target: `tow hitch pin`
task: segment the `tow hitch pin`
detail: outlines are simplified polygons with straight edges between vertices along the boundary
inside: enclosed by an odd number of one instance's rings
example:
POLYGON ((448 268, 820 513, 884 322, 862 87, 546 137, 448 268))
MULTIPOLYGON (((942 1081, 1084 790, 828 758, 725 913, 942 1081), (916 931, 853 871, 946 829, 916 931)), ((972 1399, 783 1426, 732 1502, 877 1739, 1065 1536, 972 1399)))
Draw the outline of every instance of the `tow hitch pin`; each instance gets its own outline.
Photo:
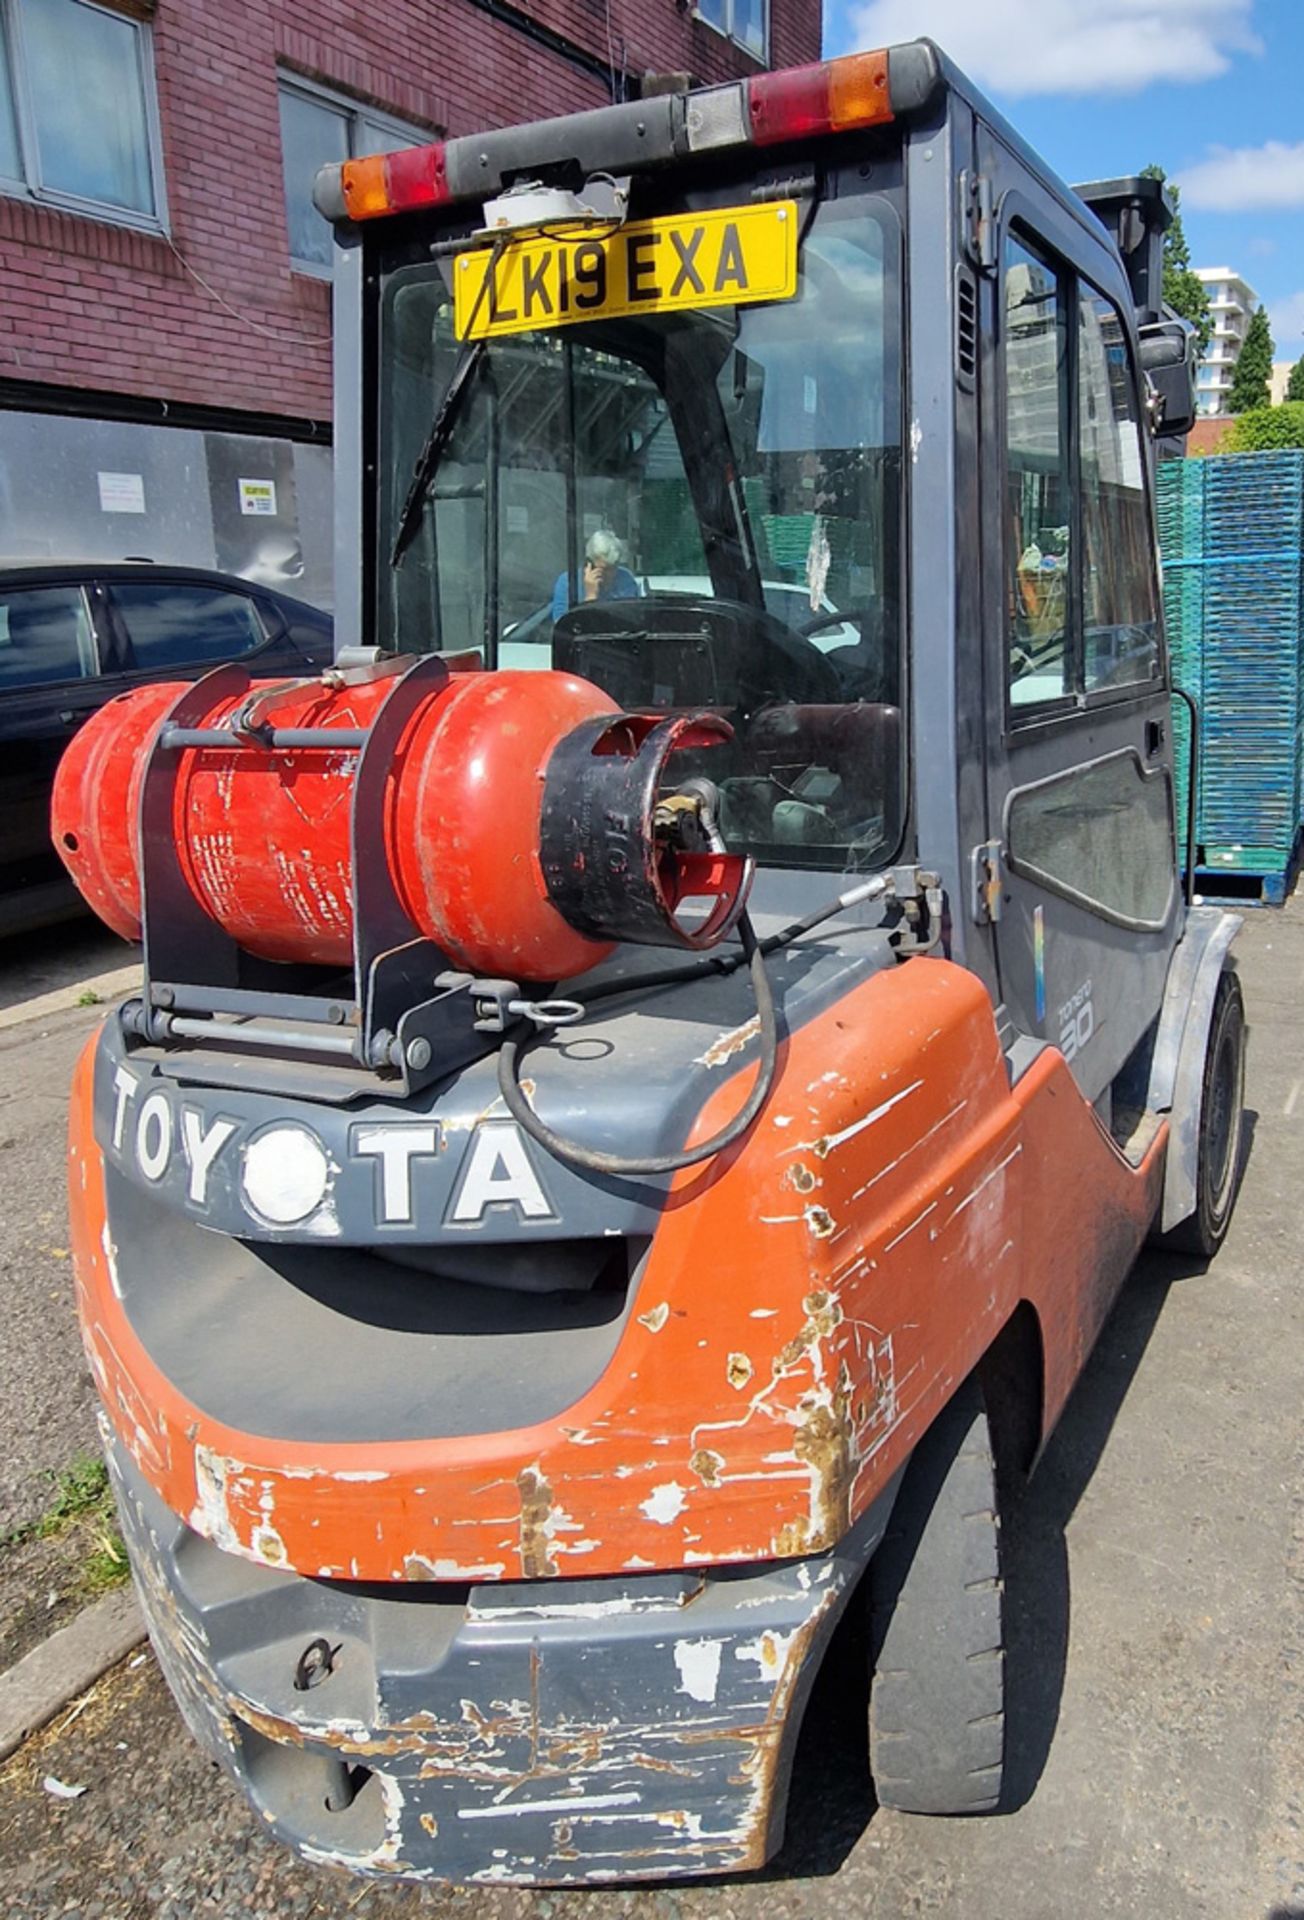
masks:
POLYGON ((557 1027, 572 1024, 582 1019, 585 1014, 585 1007, 579 1002, 565 999, 555 999, 536 1002, 517 999, 507 1002, 506 1012, 510 1015, 520 1016, 540 1027, 557 1027))

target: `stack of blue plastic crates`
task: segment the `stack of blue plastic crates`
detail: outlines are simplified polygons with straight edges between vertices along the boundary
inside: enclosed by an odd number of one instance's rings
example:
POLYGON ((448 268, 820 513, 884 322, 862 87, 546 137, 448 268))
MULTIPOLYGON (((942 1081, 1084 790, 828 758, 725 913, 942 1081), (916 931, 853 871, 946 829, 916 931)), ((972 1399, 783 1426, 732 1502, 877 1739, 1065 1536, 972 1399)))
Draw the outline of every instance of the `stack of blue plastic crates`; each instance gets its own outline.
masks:
MULTIPOLYGON (((1202 714, 1202 759, 1196 833, 1202 886, 1216 890, 1218 876, 1237 876, 1236 890, 1280 900, 1300 830, 1304 756, 1304 452, 1290 451, 1163 463, 1159 476, 1159 521, 1165 571, 1165 613, 1176 682, 1195 696, 1202 714)), ((1179 740, 1179 788, 1186 787, 1186 708, 1175 701, 1175 731, 1179 740)))
MULTIPOLYGON (((1164 600, 1165 624, 1174 684, 1188 692, 1203 709, 1203 625, 1204 585, 1203 556, 1204 470, 1208 462, 1203 460, 1169 460, 1158 468, 1157 508, 1161 551, 1164 563, 1164 600)), ((1190 718, 1185 701, 1173 699, 1174 758, 1176 775, 1179 847, 1186 845, 1189 780, 1190 718)))

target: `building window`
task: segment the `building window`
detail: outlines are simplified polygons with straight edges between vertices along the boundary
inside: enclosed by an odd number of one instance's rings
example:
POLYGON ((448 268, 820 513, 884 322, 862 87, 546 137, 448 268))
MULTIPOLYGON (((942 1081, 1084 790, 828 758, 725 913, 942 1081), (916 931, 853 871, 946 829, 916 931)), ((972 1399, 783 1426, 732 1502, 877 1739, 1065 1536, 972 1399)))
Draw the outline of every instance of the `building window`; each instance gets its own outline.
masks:
POLYGON ((695 11, 698 17, 730 38, 763 61, 768 61, 769 35, 769 0, 697 0, 695 11))
POLYGON ((433 139, 432 133, 305 81, 283 77, 280 86, 280 115, 287 221, 292 265, 311 274, 328 271, 331 260, 331 229, 312 204, 312 189, 317 172, 325 165, 368 154, 391 151, 433 139))
POLYGON ((149 28, 141 22, 87 0, 0 0, 0 189, 47 200, 121 222, 159 228, 165 221, 156 99, 149 28))

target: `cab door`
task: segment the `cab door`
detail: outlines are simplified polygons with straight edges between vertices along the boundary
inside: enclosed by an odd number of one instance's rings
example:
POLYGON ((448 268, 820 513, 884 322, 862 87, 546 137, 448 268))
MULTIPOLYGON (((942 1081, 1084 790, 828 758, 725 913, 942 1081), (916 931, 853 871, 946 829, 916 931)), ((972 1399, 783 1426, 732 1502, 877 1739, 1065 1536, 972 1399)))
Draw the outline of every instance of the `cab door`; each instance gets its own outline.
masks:
POLYGON ((1001 883, 977 895, 995 909, 995 944, 1002 997, 1014 1032, 1061 1047, 1086 1098, 1098 1101, 1158 1013, 1182 912, 1175 853, 1169 710, 1153 527, 1151 459, 1125 278, 1109 247, 989 133, 986 157, 999 213, 994 285, 994 354, 985 393, 984 545, 991 559, 985 597, 990 867, 1001 883))

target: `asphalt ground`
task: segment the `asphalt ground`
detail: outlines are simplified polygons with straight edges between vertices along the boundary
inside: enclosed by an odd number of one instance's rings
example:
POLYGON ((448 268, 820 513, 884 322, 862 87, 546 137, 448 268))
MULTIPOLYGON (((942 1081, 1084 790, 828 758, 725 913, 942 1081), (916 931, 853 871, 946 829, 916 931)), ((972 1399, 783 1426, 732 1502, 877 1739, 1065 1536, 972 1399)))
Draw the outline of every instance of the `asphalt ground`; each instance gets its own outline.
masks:
POLYGON ((88 917, 34 936, 0 942, 0 1437, 0 1667, 9 1664, 35 1637, 62 1623, 76 1604, 78 1541, 30 1541, 15 1547, 8 1537, 33 1522, 47 1509, 57 1477, 79 1453, 98 1450, 94 1391, 76 1328, 67 1241, 65 1135, 67 1091, 76 1056, 103 1016, 104 1007, 137 972, 137 954, 88 917), (76 1004, 93 993, 96 1004, 76 1004))
MULTIPOLYGON (((1006 1528, 1010 1671, 1010 1793, 1004 1814, 978 1820, 914 1819, 874 1809, 866 1771, 862 1651, 848 1635, 812 1701, 799 1758, 787 1847, 765 1875, 692 1885, 567 1892, 380 1887, 299 1863, 271 1842, 239 1796, 190 1744, 149 1655, 127 1662, 0 1770, 0 1913, 36 1920, 189 1920, 190 1915, 483 1917, 487 1920, 765 1920, 955 1914, 967 1920, 1061 1920, 1061 1916, 1139 1916, 1154 1920, 1304 1920, 1304 1291, 1300 1288, 1301 1190, 1304 1185, 1304 901, 1251 915, 1238 945, 1252 1029, 1248 1097, 1253 1129, 1241 1201, 1225 1248, 1207 1271, 1148 1253, 1131 1275, 1039 1470, 1006 1528), (87 1791, 65 1801, 42 1784, 48 1777, 87 1791)), ((39 1339, 23 1319, 24 1350, 0 1382, 0 1418, 10 1447, 19 1415, 36 1416, 46 1453, 89 1419, 63 1266, 43 1271, 39 1339)), ((14 1131, 25 1178, 39 1183, 26 1244, 37 1245, 61 1146, 44 1142, 59 1107, 59 1079, 87 1025, 64 1015, 30 1048, 14 1131)), ((16 1241, 6 1254, 5 1322, 23 1258, 16 1241)))

